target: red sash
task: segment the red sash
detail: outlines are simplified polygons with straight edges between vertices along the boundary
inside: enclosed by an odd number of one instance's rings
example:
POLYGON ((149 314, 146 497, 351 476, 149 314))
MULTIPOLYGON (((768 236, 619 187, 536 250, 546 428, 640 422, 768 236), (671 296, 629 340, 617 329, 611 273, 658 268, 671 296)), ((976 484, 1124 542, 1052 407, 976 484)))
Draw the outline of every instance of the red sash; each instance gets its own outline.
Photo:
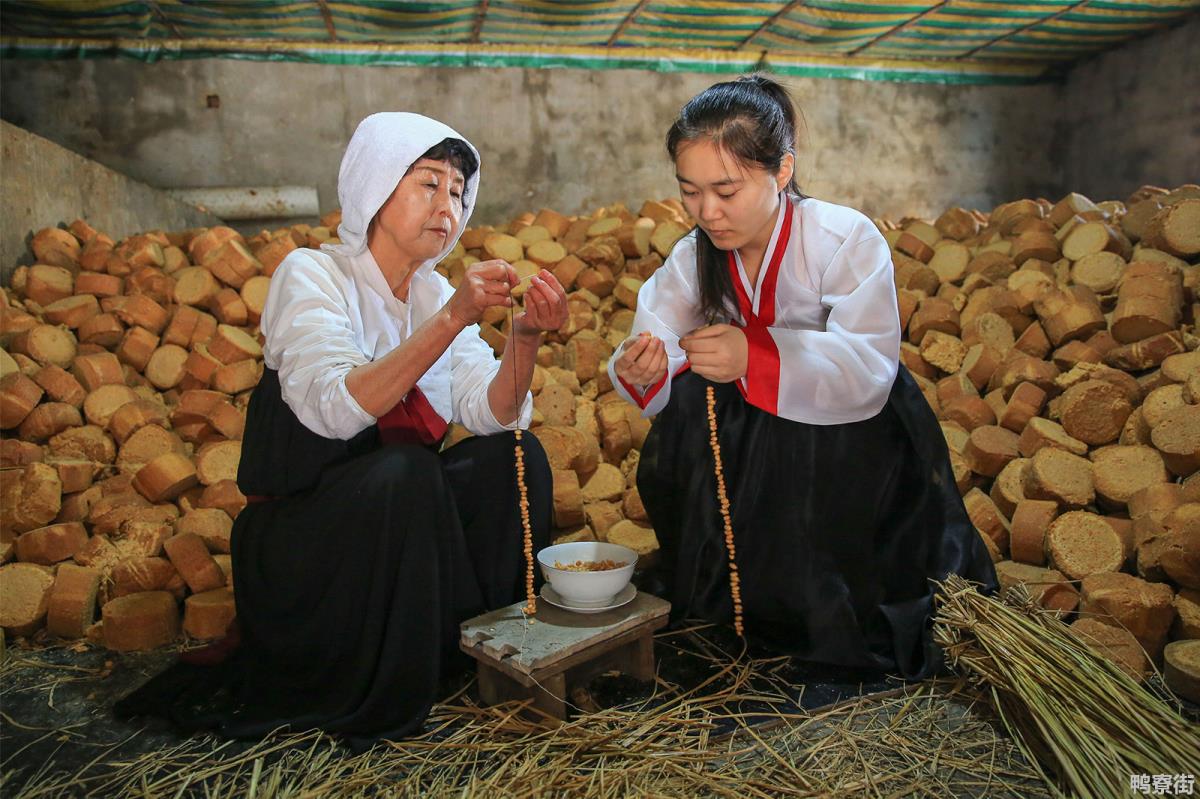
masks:
MULTIPOLYGON (((414 386, 407 395, 386 414, 376 420, 381 442, 385 444, 398 443, 410 443, 428 446, 436 444, 441 441, 449 426, 433 408, 418 387, 414 386)), ((268 501, 277 498, 272 496, 248 495, 246 501, 250 504, 268 501)))
POLYGON ((418 387, 414 386, 403 399, 384 415, 378 418, 377 423, 381 442, 385 444, 402 443, 420 444, 427 446, 440 442, 446 433, 448 426, 447 422, 438 414, 418 387))
POLYGON ((739 380, 737 386, 748 402, 778 416, 778 399, 780 376, 780 359, 778 349, 769 331, 774 322, 776 293, 779 270, 790 239, 794 204, 784 197, 785 214, 781 230, 762 280, 762 292, 757 315, 753 309, 753 303, 740 277, 734 250, 728 251, 728 268, 737 296, 739 309, 745 325, 737 325, 746 335, 748 346, 748 359, 745 385, 739 380))

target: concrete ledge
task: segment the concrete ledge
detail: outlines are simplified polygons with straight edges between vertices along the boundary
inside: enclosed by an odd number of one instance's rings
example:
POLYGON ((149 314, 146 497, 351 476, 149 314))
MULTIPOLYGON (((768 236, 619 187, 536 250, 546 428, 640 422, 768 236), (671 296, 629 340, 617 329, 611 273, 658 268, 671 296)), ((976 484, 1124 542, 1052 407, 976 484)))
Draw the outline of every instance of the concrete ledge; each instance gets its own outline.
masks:
POLYGON ((221 224, 219 218, 172 198, 163 192, 132 179, 7 122, 0 121, 0 283, 8 284, 12 273, 18 265, 32 263, 33 257, 28 245, 33 233, 44 227, 64 225, 80 217, 98 230, 118 239, 150 229, 177 230, 221 224))

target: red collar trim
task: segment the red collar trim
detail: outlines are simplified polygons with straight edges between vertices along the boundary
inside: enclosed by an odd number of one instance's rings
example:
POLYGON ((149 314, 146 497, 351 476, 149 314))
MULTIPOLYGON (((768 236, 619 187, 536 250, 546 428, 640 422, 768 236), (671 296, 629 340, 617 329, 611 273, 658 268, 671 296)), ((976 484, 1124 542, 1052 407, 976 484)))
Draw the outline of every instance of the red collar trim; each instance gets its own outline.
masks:
POLYGON ((758 314, 754 314, 752 298, 747 294, 744 283, 741 279, 735 253, 731 249, 727 254, 727 261, 731 279, 736 292, 739 309, 747 326, 769 327, 773 324, 775 316, 775 302, 779 270, 790 240, 794 208, 790 199, 785 196, 780 199, 785 206, 783 223, 772 250, 766 273, 762 280, 758 314))

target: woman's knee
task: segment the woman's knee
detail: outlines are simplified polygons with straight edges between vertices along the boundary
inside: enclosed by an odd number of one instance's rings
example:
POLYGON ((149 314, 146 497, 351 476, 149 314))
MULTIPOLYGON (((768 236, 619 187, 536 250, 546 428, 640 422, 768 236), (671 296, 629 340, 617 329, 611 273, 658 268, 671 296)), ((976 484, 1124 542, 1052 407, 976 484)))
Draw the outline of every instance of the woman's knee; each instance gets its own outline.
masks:
MULTIPOLYGON (((515 470, 517 439, 513 430, 495 434, 473 437, 459 446, 467 445, 465 453, 484 470, 505 472, 515 470)), ((550 470, 547 456, 538 438, 528 431, 524 431, 520 443, 526 474, 534 472, 549 474, 550 470)))
POLYGON ((393 490, 402 487, 423 491, 438 491, 444 483, 440 461, 435 453, 425 447, 413 444, 389 444, 361 457, 362 483, 368 490, 380 489, 393 490))
POLYGON ((672 380, 670 397, 668 401, 668 410, 681 415, 687 420, 707 414, 707 405, 706 388, 712 384, 697 374, 689 370, 672 380))
MULTIPOLYGON (((476 460, 477 469, 489 474, 515 474, 516 468, 515 462, 517 439, 512 431, 479 437, 471 457, 476 460)), ((520 440, 525 485, 531 498, 550 497, 552 493, 552 472, 545 449, 536 436, 525 430, 520 440)))

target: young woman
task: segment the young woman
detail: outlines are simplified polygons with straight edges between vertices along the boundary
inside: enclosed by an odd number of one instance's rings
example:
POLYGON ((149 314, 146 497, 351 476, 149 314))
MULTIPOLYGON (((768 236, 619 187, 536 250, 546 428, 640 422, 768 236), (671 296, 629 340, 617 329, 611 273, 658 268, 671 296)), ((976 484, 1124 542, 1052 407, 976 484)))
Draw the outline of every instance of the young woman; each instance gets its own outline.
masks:
POLYGON ((662 544, 660 573, 676 615, 729 621, 733 613, 723 522, 718 509, 705 392, 713 388, 747 635, 806 660, 892 672, 916 679, 935 673, 943 660, 930 635, 934 588, 929 580, 957 573, 995 589, 995 570, 957 492, 942 432, 911 375, 899 362, 900 324, 889 247, 869 219, 855 210, 802 196, 794 180, 795 113, 785 89, 767 77, 753 76, 712 86, 686 104, 666 137, 685 207, 698 224, 640 291, 633 331, 610 360, 610 374, 622 395, 656 418, 642 452, 637 478, 640 494, 662 544))
MULTIPOLYGON (((274 275, 262 319, 265 371, 249 402, 238 484, 251 501, 235 520, 231 542, 240 642, 232 657, 216 665, 178 664, 122 702, 119 713, 167 715, 184 729, 211 728, 233 737, 258 737, 279 726, 341 733, 356 745, 414 733, 424 722, 448 659, 457 651, 458 624, 474 614, 514 602, 521 594, 524 560, 512 430, 527 427, 533 410, 528 391, 542 331, 560 328, 566 317, 566 294, 548 271, 533 278, 501 362, 479 337, 477 324, 487 307, 510 306, 516 270, 501 260, 471 265, 456 291, 434 268, 462 234, 478 196, 479 154, 462 136, 440 122, 411 113, 380 113, 363 120, 352 138, 339 170, 340 244, 291 252, 274 275), (478 435, 442 452, 439 446, 450 421, 459 422, 478 435)), ((544 454, 533 435, 523 438, 531 520, 536 546, 548 542, 552 477, 544 454)))

